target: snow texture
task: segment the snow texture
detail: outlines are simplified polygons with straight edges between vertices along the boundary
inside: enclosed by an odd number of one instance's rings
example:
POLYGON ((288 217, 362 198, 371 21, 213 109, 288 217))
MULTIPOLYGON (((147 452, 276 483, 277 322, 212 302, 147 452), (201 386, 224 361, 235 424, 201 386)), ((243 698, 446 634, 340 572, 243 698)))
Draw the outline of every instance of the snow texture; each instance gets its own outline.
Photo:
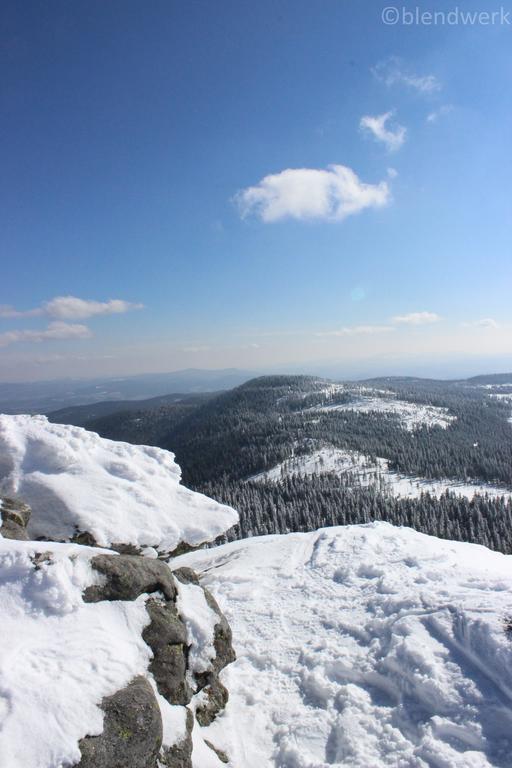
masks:
POLYGON ((58 540, 68 540, 78 531, 91 533, 99 545, 107 547, 117 543, 128 543, 143 547, 152 547, 161 552, 171 552, 182 542, 195 546, 214 539, 239 521, 235 511, 185 487, 180 484, 181 473, 172 453, 155 447, 141 446, 107 440, 78 427, 52 424, 43 416, 0 416, 0 491, 7 495, 18 495, 33 508, 28 530, 32 539, 41 536, 58 540))
MULTIPOLYGON (((194 584, 184 584, 177 581, 178 594, 177 599, 177 607, 178 613, 187 627, 187 638, 190 648, 188 656, 188 664, 190 673, 201 673, 207 671, 216 655, 214 644, 214 629, 219 620, 217 614, 208 606, 203 589, 199 586, 194 584)), ((195 687, 193 679, 189 680, 193 688, 195 687)))
POLYGON ((98 576, 88 561, 101 550, 67 544, 10 541, 0 537, 0 714, 0 765, 6 768, 58 768, 80 761, 79 738, 102 733, 103 713, 99 706, 103 697, 111 695, 128 684, 132 678, 146 671, 151 652, 140 636, 149 619, 143 597, 133 602, 104 602, 92 604, 82 603, 82 591, 86 586, 97 582, 98 576))
POLYGON ((244 540, 182 556, 176 563, 200 570, 231 624, 238 660, 224 670, 221 677, 231 693, 226 711, 206 731, 204 736, 229 753, 233 765, 249 768, 327 768, 331 766, 366 768, 508 768, 512 765, 512 640, 510 628, 512 559, 477 545, 445 541, 382 523, 244 540))
POLYGON ((333 473, 342 476, 348 474, 355 476, 358 486, 373 486, 383 493, 396 497, 417 498, 423 493, 429 493, 437 498, 449 491, 455 495, 473 498, 476 494, 487 495, 494 498, 504 496, 508 498, 512 497, 512 493, 509 488, 483 482, 475 483, 444 479, 433 480, 399 473, 389 470, 387 460, 381 457, 373 461, 362 453, 326 447, 308 454, 294 456, 270 469, 254 475, 247 479, 253 482, 276 482, 292 475, 305 476, 333 473))
POLYGON ((449 413, 447 408, 409 402, 387 397, 364 397, 359 397, 348 403, 332 404, 310 408, 309 411, 325 412, 332 411, 351 411, 369 414, 374 413, 388 413, 397 417, 401 426, 409 431, 413 431, 421 426, 446 428, 454 421, 455 417, 449 413))

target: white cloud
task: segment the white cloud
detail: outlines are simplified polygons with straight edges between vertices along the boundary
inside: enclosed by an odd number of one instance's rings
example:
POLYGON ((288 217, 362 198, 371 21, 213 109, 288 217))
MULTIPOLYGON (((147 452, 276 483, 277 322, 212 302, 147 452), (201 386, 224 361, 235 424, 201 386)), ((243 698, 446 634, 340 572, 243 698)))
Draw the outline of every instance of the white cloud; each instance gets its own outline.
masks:
POLYGON ((363 116, 360 121, 360 128, 364 131, 370 132, 376 140, 382 142, 390 152, 398 150, 403 144, 405 140, 407 131, 404 126, 397 124, 392 127, 388 127, 388 122, 395 112, 390 111, 377 116, 363 116))
POLYGON ((48 340, 79 339, 89 338, 92 334, 87 326, 80 324, 72 324, 60 321, 56 321, 49 324, 46 329, 38 330, 29 329, 21 330, 13 330, 0 334, 0 346, 6 346, 18 342, 40 342, 48 340))
POLYGON ((92 300, 86 300, 71 296, 63 296, 55 298, 44 304, 43 309, 44 313, 52 317, 64 320, 75 320, 84 319, 99 315, 121 314, 136 309, 142 309, 142 304, 134 304, 123 300, 113 299, 103 302, 92 300))
POLYGON ((123 300, 113 299, 104 302, 92 300, 87 300, 72 296, 58 296, 39 307, 25 311, 19 310, 7 305, 0 305, 0 318, 18 318, 23 317, 46 316, 60 320, 81 320, 100 315, 120 314, 136 309, 141 309, 144 305, 131 303, 123 300))
POLYGON ((355 326, 347 326, 337 330, 316 333, 316 336, 353 336, 362 335, 367 336, 390 332, 395 330, 392 326, 386 325, 359 325, 355 326))
POLYGON ((40 316, 42 313, 42 309, 40 308, 25 311, 17 310, 13 307, 9 305, 0 305, 0 318, 6 318, 4 319, 25 317, 40 316))
POLYGON ((422 312, 415 312, 404 315, 395 316, 391 318, 391 322, 397 325, 413 325, 415 326, 436 323, 441 319, 438 314, 431 312, 424 311, 422 312))
POLYGON ((483 318, 475 321, 462 323, 463 327, 483 328, 488 329, 499 329, 500 325, 497 321, 492 318, 483 318))
POLYGON ((267 175, 255 186, 249 187, 239 192, 234 199, 242 218, 252 214, 260 217, 263 222, 271 222, 288 217, 301 220, 308 219, 341 220, 365 209, 383 207, 391 201, 391 195, 388 183, 384 181, 374 185, 363 183, 352 169, 341 165, 331 165, 326 169, 287 169, 275 174, 267 175))
POLYGON ((380 81, 389 86, 400 84, 410 87, 421 93, 432 93, 441 90, 441 84, 437 78, 433 75, 420 75, 407 71, 401 59, 397 57, 393 56, 378 63, 372 70, 375 77, 380 81))
POLYGON ((426 120, 430 123, 435 123, 442 117, 448 114, 453 111, 453 105, 444 105, 433 111, 428 114, 426 120))

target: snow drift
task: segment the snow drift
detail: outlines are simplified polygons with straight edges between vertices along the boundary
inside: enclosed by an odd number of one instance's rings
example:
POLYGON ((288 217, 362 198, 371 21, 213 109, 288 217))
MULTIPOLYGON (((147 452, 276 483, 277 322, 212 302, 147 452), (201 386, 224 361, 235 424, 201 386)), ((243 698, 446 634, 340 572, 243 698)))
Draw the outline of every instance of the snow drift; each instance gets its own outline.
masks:
MULTIPOLYGON (((91 566, 91 559, 103 552, 119 557, 116 553, 73 544, 11 541, 0 537, 0 720, 0 765, 6 768, 61 768, 78 764, 81 758, 79 742, 82 738, 101 734, 104 726, 103 700, 121 690, 139 675, 149 680, 153 687, 163 725, 162 747, 169 748, 187 738, 187 711, 185 706, 170 704, 158 691, 148 668, 153 654, 143 638, 143 630, 151 622, 146 606, 150 595, 144 593, 134 600, 107 600, 89 603, 83 601, 84 590, 92 585, 101 585, 105 579, 91 566)), ((193 605, 187 605, 187 615, 182 617, 190 637, 191 653, 198 657, 212 657, 214 616, 204 608, 197 614, 193 605), (203 620, 205 624, 201 637, 196 638, 196 628, 203 620)), ((213 751, 206 746, 196 722, 193 733, 194 747, 192 762, 194 768, 220 768, 222 764, 213 751)))
POLYGON ((232 626, 238 660, 221 674, 231 694, 225 713, 207 729, 206 736, 228 752, 233 764, 247 768, 327 768, 334 765, 355 768, 503 768, 512 766, 512 645, 511 618, 512 558, 475 545, 445 541, 383 523, 245 540, 182 556, 176 562, 199 570, 232 626))
POLYGON ((79 532, 89 532, 99 546, 109 547, 115 544, 130 544, 140 547, 153 547, 162 552, 171 552, 182 543, 192 546, 211 541, 238 522, 238 516, 235 511, 185 487, 180 484, 181 473, 172 453, 155 447, 139 446, 102 439, 96 434, 77 427, 52 424, 43 416, 0 416, 0 491, 8 495, 18 495, 33 508, 28 531, 31 538, 43 537, 63 541, 69 540, 79 532))

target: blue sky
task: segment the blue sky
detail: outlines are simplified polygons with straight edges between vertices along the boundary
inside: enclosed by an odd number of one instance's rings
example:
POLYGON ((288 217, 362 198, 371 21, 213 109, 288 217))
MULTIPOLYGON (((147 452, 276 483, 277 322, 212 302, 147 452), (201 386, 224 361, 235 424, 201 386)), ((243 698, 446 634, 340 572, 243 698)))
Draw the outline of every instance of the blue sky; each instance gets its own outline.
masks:
MULTIPOLYGON (((469 370, 512 366, 512 247, 511 228, 512 16, 494 24, 383 24, 382 9, 390 3, 337 0, 196 0, 18 3, 3 3, 1 30, 2 109, 1 176, 0 378, 7 380, 163 371, 187 367, 236 367, 264 369, 337 365, 341 371, 387 373, 452 369, 458 359, 469 370)), ((499 11, 499 4, 462 2, 464 11, 499 11)), ((448 14, 456 3, 439 2, 419 8, 448 14)))

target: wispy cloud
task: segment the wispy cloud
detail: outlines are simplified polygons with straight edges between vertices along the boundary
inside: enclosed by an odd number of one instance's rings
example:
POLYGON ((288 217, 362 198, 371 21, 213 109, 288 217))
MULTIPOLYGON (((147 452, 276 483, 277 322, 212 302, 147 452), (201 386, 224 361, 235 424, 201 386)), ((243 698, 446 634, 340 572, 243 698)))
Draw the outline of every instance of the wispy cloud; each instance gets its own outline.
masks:
POLYGON ((438 322, 441 319, 439 315, 435 313, 426 311, 415 312, 402 315, 398 315, 391 318, 391 322, 396 325, 411 325, 416 326, 430 324, 438 322))
POLYGON ((386 325, 357 325, 355 326, 348 326, 335 330, 315 333, 315 335, 320 337, 324 336, 333 337, 360 336, 358 335, 368 336, 391 332, 395 330, 394 326, 386 325))
POLYGON ((38 307, 27 310, 19 310, 7 305, 0 305, 0 318, 17 318, 41 316, 45 316, 61 320, 81 320, 100 315, 120 314, 133 310, 143 308, 142 304, 137 304, 117 299, 112 299, 103 302, 94 300, 83 299, 72 296, 60 296, 54 298, 38 307))
POLYGON ((440 91, 442 86, 439 80, 433 74, 419 75, 408 70, 402 60, 394 55, 377 64, 372 70, 375 77, 387 86, 400 85, 404 85, 413 89, 420 93, 428 94, 440 91))
POLYGON ((8 331, 0 334, 0 346, 7 346, 13 343, 22 342, 40 342, 48 340, 79 339, 89 338, 92 334, 87 326, 80 324, 72 324, 60 321, 56 321, 49 324, 46 329, 37 330, 29 329, 8 331))
POLYGON ((368 208, 378 208, 387 205, 392 198, 387 180, 376 184, 369 184, 362 182, 353 170, 343 165, 332 165, 325 169, 286 169, 278 173, 265 176, 258 184, 240 191, 234 199, 242 219, 252 214, 258 217, 265 222, 273 222, 284 218, 305 219, 341 220, 368 208))
POLYGON ((481 328, 488 329, 499 329, 501 326, 497 321, 492 318, 483 318, 474 321, 461 323, 463 327, 481 328))
POLYGON ((397 151, 403 144, 406 138, 407 129, 403 126, 396 123, 393 127, 388 125, 390 120, 394 115, 394 111, 389 111, 383 114, 375 116, 363 116, 360 121, 360 126, 361 130, 368 132, 378 141, 384 144, 389 152, 397 151))
POLYGON ((439 119, 453 111, 453 106, 449 104, 447 105, 443 105, 437 109, 429 113, 426 118, 427 122, 432 123, 436 123, 439 119))

